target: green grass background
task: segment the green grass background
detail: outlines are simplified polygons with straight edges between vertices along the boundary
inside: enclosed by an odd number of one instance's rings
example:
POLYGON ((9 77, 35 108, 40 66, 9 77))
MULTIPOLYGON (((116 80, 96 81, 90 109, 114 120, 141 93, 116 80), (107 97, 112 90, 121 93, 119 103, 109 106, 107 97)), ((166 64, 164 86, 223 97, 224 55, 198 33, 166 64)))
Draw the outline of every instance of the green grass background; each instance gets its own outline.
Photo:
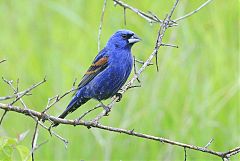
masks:
MULTIPOLYGON (((209 5, 188 19, 179 22, 178 26, 167 30, 164 42, 178 45, 179 49, 164 47, 159 49, 159 73, 153 65, 146 69, 140 78, 142 87, 128 91, 123 97, 122 101, 116 105, 108 117, 103 118, 101 122, 106 125, 128 129, 134 129, 139 132, 167 138, 185 143, 202 146, 206 145, 210 139, 215 138, 210 148, 217 151, 225 151, 240 145, 239 76, 239 1, 235 0, 228 1, 214 0, 209 5)), ((103 0, 8 0, 0 0, 0 59, 4 58, 8 60, 0 65, 0 75, 15 81, 20 78, 20 89, 24 89, 47 76, 47 83, 32 91, 32 95, 23 99, 30 108, 40 111, 44 109, 48 98, 57 94, 61 94, 70 89, 75 78, 79 81, 97 53, 97 38, 103 0)), ((160 160, 167 161, 184 159, 183 149, 170 145, 138 138, 122 134, 118 134, 98 129, 90 129, 80 126, 75 127, 62 125, 54 130, 69 141, 67 150, 61 141, 49 135, 47 131, 40 128, 38 143, 48 140, 47 144, 38 149, 35 153, 36 160, 160 160)), ((123 9, 118 6, 114 7, 113 2, 108 0, 104 20, 101 41, 101 48, 105 45, 109 37, 118 29, 125 28, 132 30, 142 38, 142 42, 135 45, 132 52, 139 59, 146 60, 153 50, 159 26, 156 24, 152 25, 127 9, 127 26, 124 26, 123 15, 123 9)), ((0 128, 0 135, 14 138, 21 133, 29 129, 30 133, 22 143, 30 149, 34 125, 34 121, 27 117, 15 113, 9 112, 0 128)), ((163 19, 175 1, 143 0, 124 1, 144 11, 151 11, 163 19)), ((181 0, 173 18, 179 17, 198 7, 205 0, 181 0)), ((187 160, 201 161, 206 160, 221 160, 218 158, 204 153, 187 150, 187 160)), ((56 116, 62 112, 72 97, 68 96, 51 109, 49 113, 56 116)), ((76 118, 83 112, 95 106, 98 102, 90 101, 67 118, 72 119, 76 118)), ((0 96, 11 95, 11 89, 0 80, 0 96)), ((232 157, 232 161, 240 160, 240 155, 232 157)), ((87 117, 92 119, 100 110, 87 117)))

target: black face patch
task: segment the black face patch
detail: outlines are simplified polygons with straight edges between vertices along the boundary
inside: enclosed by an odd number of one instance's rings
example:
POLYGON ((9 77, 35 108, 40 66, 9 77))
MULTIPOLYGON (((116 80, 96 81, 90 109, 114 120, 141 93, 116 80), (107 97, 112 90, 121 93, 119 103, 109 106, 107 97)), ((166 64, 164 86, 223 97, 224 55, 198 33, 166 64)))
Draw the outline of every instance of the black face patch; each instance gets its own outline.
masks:
POLYGON ((126 40, 130 38, 130 37, 134 35, 135 34, 123 34, 121 35, 124 40, 126 40))

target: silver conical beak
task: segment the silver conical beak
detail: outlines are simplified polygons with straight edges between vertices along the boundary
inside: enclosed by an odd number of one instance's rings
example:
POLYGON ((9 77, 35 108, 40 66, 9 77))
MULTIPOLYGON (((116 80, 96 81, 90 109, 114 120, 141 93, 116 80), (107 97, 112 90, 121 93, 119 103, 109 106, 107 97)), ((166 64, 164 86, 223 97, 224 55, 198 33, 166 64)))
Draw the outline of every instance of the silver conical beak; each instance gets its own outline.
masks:
POLYGON ((129 44, 133 44, 140 41, 141 39, 135 34, 128 39, 129 44))

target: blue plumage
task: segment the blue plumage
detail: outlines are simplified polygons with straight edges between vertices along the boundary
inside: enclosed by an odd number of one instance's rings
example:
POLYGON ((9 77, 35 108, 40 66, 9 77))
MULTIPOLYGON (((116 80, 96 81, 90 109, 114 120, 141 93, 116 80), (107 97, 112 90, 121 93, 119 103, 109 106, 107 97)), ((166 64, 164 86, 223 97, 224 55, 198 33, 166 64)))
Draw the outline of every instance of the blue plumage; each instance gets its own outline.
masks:
MULTIPOLYGON (((131 72, 133 64, 133 58, 131 52, 131 47, 137 42, 141 39, 131 31, 127 30, 120 30, 112 35, 104 49, 96 56, 92 64, 86 73, 83 77, 79 85, 78 86, 78 90, 75 94, 71 101, 64 112, 58 118, 65 118, 68 113, 72 112, 92 98, 101 101, 109 98, 115 95, 118 91, 124 84, 128 78, 131 72)), ((57 126, 58 124, 53 125, 57 126)))

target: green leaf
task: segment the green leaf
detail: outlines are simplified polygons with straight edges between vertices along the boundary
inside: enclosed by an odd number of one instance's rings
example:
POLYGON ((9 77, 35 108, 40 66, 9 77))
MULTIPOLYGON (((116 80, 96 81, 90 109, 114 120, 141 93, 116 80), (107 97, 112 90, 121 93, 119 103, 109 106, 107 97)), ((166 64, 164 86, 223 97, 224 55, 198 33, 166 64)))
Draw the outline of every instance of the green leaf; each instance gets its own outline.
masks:
POLYGON ((7 138, 0 137, 0 150, 7 144, 8 140, 7 138))
POLYGON ((13 147, 11 146, 4 146, 0 151, 0 157, 1 159, 0 160, 9 161, 11 160, 12 153, 13 151, 13 147))
POLYGON ((21 160, 29 159, 26 161, 30 161, 31 159, 30 154, 30 150, 25 146, 21 145, 17 145, 16 148, 19 153, 21 157, 21 160))

